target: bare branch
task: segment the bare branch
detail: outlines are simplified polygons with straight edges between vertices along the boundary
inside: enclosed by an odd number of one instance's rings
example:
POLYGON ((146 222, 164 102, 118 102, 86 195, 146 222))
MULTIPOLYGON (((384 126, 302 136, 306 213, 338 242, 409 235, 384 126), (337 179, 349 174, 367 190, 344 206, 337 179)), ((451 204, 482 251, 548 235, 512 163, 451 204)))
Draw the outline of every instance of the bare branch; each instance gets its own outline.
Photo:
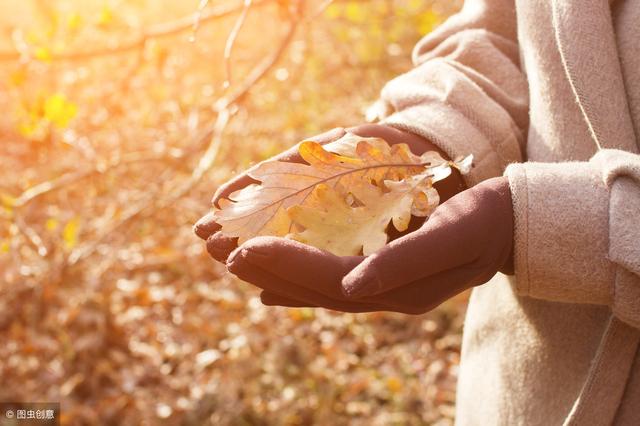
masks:
POLYGON ((314 19, 320 15, 333 3, 334 3, 334 0, 324 0, 318 8, 313 12, 312 12, 307 20, 312 19, 314 19))
POLYGON ((196 14, 194 20, 192 29, 192 33, 189 39, 190 42, 195 42, 198 30, 199 30, 203 11, 204 11, 210 0, 200 0, 196 14))
POLYGON ((64 174, 51 180, 42 182, 31 187, 15 198, 12 207, 17 208, 23 207, 39 197, 70 185, 78 183, 85 179, 95 175, 106 173, 127 165, 143 162, 170 160, 176 160, 184 158, 187 153, 179 150, 173 150, 166 152, 155 153, 137 152, 128 153, 118 158, 113 159, 106 164, 98 164, 91 168, 64 174))
MULTIPOLYGON (((149 39, 168 37, 193 29, 194 21, 193 14, 174 21, 153 26, 149 28, 137 37, 133 39, 111 47, 107 46, 88 51, 80 51, 57 54, 52 54, 51 61, 71 61, 91 59, 110 55, 119 54, 142 48, 149 39)), ((202 11, 199 20, 199 26, 206 23, 210 23, 217 20, 234 14, 243 10, 244 6, 232 5, 234 6, 225 5, 202 11)), ((0 61, 6 61, 17 60, 24 56, 25 52, 13 51, 0 52, 0 61)), ((262 0, 254 2, 254 6, 264 6, 270 3, 266 0, 262 0)))
POLYGON ((225 80, 223 84, 224 88, 228 88, 231 83, 231 56, 232 50, 238 35, 245 21, 252 3, 252 0, 244 0, 244 6, 242 11, 228 37, 225 46, 224 54, 225 70, 225 80))
POLYGON ((266 58, 248 75, 240 86, 230 94, 219 100, 215 108, 220 111, 241 100, 259 80, 260 80, 270 71, 280 58, 293 39, 299 24, 300 19, 295 18, 291 23, 285 35, 280 44, 277 48, 270 56, 266 58))
POLYGON ((299 18, 294 18, 291 22, 288 30, 277 49, 250 73, 246 78, 242 85, 236 90, 229 97, 220 99, 216 105, 216 109, 219 111, 210 144, 191 176, 183 186, 169 196, 160 206, 164 206, 182 196, 188 192, 201 180, 205 173, 211 169, 217 157, 222 140, 222 135, 230 119, 234 112, 232 108, 238 104, 257 82, 263 78, 277 63, 293 39, 299 24, 299 18))
MULTIPOLYGON (((272 69, 293 39, 301 19, 301 17, 292 19, 290 26, 278 47, 271 55, 266 58, 248 75, 240 86, 229 95, 219 100, 216 105, 218 112, 218 118, 214 124, 206 129, 197 136, 189 152, 175 150, 162 153, 130 153, 112 160, 106 164, 97 164, 93 168, 68 173, 48 181, 42 182, 26 190, 16 198, 12 207, 19 208, 24 206, 41 196, 80 182, 85 179, 99 174, 103 174, 121 167, 139 162, 183 159, 198 151, 206 140, 211 140, 199 164, 181 190, 175 192, 181 194, 189 191, 211 167, 219 149, 221 135, 224 128, 220 123, 220 117, 227 115, 225 119, 227 123, 231 116, 230 107, 241 100, 259 80, 272 69), (227 113, 221 114, 225 109, 227 113)), ((305 22, 322 12, 333 0, 327 0, 311 15, 304 18, 305 22)), ((170 196, 170 200, 174 200, 180 196, 170 196)), ((242 27, 237 25, 238 31, 242 27)), ((246 4, 252 1, 247 0, 246 4)))
POLYGON ((275 66, 293 39, 301 19, 296 15, 291 21, 287 32, 274 52, 266 58, 247 76, 243 82, 230 96, 221 99, 215 104, 219 114, 215 123, 209 131, 205 131, 205 135, 211 135, 210 143, 200 161, 188 179, 168 196, 159 201, 157 194, 151 194, 123 215, 119 221, 102 230, 96 238, 74 249, 66 261, 70 267, 91 255, 104 240, 120 228, 135 219, 152 215, 173 204, 173 202, 188 193, 214 165, 222 142, 224 132, 238 105, 255 85, 259 81, 275 66), (151 212, 146 213, 151 207, 155 207, 151 212))
POLYGON ((19 230, 26 238, 29 243, 38 254, 39 256, 43 257, 47 255, 48 251, 42 239, 36 231, 25 223, 23 219, 16 214, 14 222, 19 230))
MULTIPOLYGON (((234 14, 246 10, 246 1, 242 6, 234 5, 222 5, 206 10, 199 9, 194 15, 189 15, 171 22, 159 24, 152 26, 133 39, 114 46, 107 46, 88 51, 78 51, 51 55, 50 61, 73 61, 93 59, 111 55, 116 55, 143 48, 146 42, 151 39, 169 37, 189 30, 193 31, 189 41, 195 41, 196 32, 203 24, 207 24, 234 14)), ((0 61, 12 61, 31 56, 31 52, 23 52, 17 50, 0 52, 0 61)), ((341 0, 324 0, 305 20, 309 21, 317 17, 331 4, 341 0)), ((274 1, 268 0, 251 1, 251 7, 259 7, 266 6, 274 1)), ((369 0, 355 0, 363 3, 369 0)))

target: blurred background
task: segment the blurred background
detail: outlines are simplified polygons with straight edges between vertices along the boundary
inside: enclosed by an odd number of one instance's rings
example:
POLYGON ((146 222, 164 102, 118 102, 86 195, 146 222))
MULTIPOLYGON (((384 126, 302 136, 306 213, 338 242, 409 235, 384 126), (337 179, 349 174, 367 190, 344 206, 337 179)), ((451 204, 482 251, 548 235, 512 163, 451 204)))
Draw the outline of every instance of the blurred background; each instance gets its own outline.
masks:
POLYGON ((210 198, 217 186, 237 172, 301 140, 334 127, 363 123, 363 111, 374 101, 385 81, 409 69, 411 46, 461 6, 459 1, 430 0, 201 0, 159 1, 147 0, 0 0, 0 265, 0 401, 61 401, 62 424, 185 425, 323 425, 452 424, 461 328, 467 296, 463 294, 422 317, 393 314, 343 314, 322 310, 262 307, 256 289, 235 279, 209 258, 201 241, 193 235, 191 225, 210 208, 210 198))

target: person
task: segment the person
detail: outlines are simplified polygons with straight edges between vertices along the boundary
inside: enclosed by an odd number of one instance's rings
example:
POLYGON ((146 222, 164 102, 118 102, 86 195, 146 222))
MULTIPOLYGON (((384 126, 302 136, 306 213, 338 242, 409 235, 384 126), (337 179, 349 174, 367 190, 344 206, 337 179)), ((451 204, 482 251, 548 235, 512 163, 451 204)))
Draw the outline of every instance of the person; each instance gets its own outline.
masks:
MULTIPOLYGON (((474 154, 474 169, 461 180, 459 175, 438 189, 446 200, 419 229, 397 238, 369 257, 340 257, 293 241, 272 237, 258 237, 236 248, 234 242, 218 233, 219 226, 207 214, 195 227, 213 257, 226 263, 229 271, 263 289, 261 300, 268 305, 324 307, 347 312, 388 310, 415 314, 425 312, 462 290, 473 287, 465 322, 456 406, 456 422, 463 425, 512 424, 541 425, 640 424, 640 161, 638 137, 640 128, 640 0, 554 0, 539 2, 504 0, 466 0, 463 9, 417 43, 413 55, 415 68, 385 84, 375 108, 378 122, 349 129, 358 135, 382 137, 390 143, 408 143, 416 153, 437 149, 450 158, 474 154)), ((220 187, 213 202, 252 182, 245 173, 220 187)), ((345 130, 338 129, 315 138, 323 144, 340 136, 345 130)), ((300 161, 294 148, 276 157, 285 161, 300 161)))

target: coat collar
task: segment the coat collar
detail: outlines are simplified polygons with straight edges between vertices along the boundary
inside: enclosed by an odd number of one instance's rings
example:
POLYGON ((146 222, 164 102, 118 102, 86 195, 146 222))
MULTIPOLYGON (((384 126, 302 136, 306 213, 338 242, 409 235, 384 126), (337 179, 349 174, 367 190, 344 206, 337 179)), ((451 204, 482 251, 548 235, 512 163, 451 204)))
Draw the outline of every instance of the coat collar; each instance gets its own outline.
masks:
POLYGON ((599 148, 614 148, 634 152, 639 152, 630 112, 619 59, 609 0, 551 0, 552 6, 555 36, 565 72, 593 139, 599 148))

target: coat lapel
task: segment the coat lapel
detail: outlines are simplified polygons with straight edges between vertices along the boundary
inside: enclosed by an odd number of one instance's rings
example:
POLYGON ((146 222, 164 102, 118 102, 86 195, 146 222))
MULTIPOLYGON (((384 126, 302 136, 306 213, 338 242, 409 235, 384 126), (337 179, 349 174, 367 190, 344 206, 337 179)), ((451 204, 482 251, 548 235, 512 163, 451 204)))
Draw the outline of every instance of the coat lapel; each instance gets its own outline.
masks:
POLYGON ((594 140, 599 148, 615 148, 638 153, 638 147, 634 131, 620 65, 609 0, 552 0, 553 20, 555 35, 565 71, 577 101, 594 140))

